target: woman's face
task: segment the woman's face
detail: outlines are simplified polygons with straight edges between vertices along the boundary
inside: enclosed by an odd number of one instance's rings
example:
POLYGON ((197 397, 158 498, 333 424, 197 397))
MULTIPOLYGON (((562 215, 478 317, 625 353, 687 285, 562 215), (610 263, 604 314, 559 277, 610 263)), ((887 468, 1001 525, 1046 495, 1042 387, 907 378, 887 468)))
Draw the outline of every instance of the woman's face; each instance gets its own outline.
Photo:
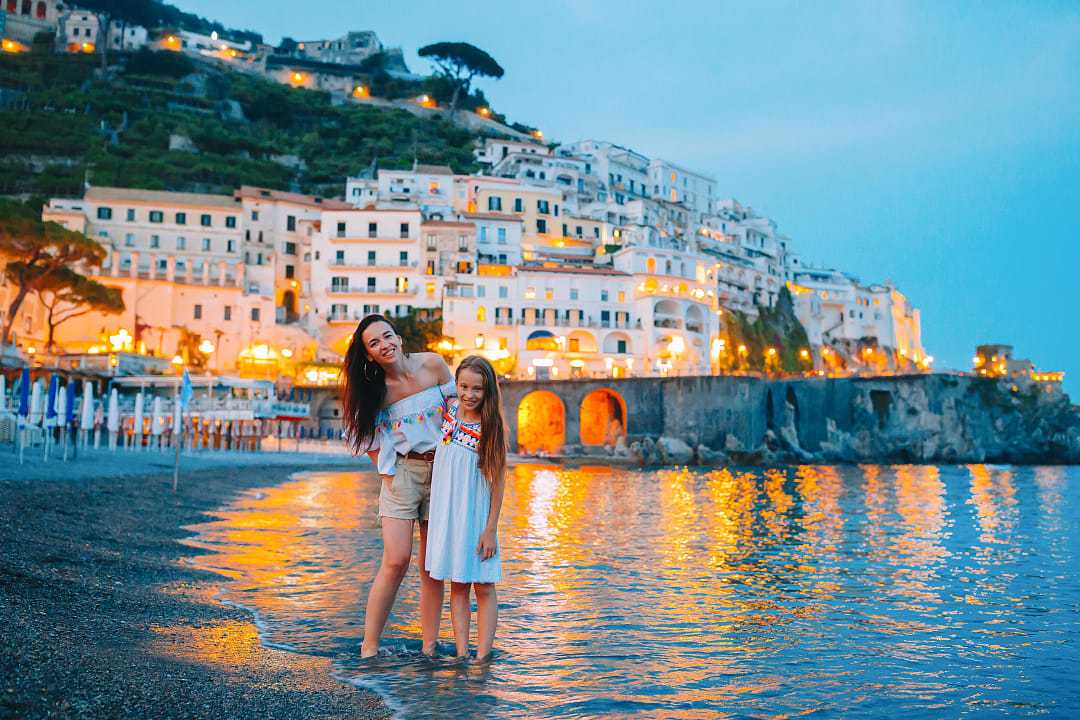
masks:
POLYGON ((361 338, 368 358, 383 367, 391 366, 397 359, 401 351, 402 340, 394 331, 388 323, 379 321, 372 324, 363 331, 361 338))
POLYGON ((484 383, 483 376, 478 372, 470 368, 464 368, 458 372, 456 381, 459 400, 460 404, 470 412, 479 412, 484 400, 484 383))

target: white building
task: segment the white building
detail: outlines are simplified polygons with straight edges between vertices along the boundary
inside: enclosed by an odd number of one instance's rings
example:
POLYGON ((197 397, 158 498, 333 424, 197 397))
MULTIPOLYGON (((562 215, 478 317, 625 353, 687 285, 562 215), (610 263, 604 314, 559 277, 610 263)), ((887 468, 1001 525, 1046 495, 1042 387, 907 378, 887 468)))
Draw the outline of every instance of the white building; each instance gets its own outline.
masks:
POLYGON ((313 234, 311 270, 312 303, 319 334, 324 345, 343 355, 357 323, 367 314, 380 313, 391 315, 406 314, 412 307, 431 314, 443 307, 438 285, 428 288, 428 279, 421 264, 422 215, 417 208, 387 209, 324 210, 318 231, 313 234))
POLYGON ((692 171, 669 161, 660 159, 655 159, 649 162, 648 173, 649 188, 652 197, 663 199, 673 203, 681 203, 691 210, 697 220, 710 212, 713 204, 715 191, 715 178, 692 171))
POLYGON ((68 10, 66 3, 56 0, 2 0, 0 11, 4 13, 2 28, 3 52, 24 51, 29 49, 35 35, 41 32, 56 33, 60 17, 68 10))
POLYGON ((551 149, 538 142, 514 140, 502 138, 485 138, 482 142, 478 142, 477 146, 474 150, 474 156, 478 163, 489 166, 493 166, 500 161, 512 154, 525 154, 541 156, 551 155, 551 149))

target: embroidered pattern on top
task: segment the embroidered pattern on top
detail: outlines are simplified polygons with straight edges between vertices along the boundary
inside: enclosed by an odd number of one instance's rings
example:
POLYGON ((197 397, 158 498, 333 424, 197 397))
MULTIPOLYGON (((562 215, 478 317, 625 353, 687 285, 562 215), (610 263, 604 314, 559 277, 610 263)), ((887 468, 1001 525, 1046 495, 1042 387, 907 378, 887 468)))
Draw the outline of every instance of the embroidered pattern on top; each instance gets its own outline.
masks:
POLYGON ((443 412, 443 421, 442 426, 443 438, 442 442, 447 445, 454 443, 474 452, 478 451, 478 445, 481 435, 479 431, 479 423, 465 423, 457 420, 457 406, 451 406, 448 410, 443 412))

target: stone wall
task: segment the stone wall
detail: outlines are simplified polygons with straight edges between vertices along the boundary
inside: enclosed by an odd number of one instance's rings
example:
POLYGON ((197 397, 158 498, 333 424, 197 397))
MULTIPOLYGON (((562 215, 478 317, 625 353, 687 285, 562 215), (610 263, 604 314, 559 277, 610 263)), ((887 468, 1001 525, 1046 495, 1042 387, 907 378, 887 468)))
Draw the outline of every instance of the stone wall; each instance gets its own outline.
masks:
POLYGON ((561 398, 565 411, 564 446, 569 454, 616 454, 647 462, 686 460, 688 451, 696 461, 785 462, 1080 462, 1080 413, 1059 389, 953 374, 921 374, 868 378, 774 380, 733 376, 505 383, 502 388, 512 450, 517 448, 517 408, 529 393, 548 390, 561 398), (580 407, 586 396, 602 388, 615 392, 625 401, 627 416, 625 439, 607 448, 581 446, 580 407))

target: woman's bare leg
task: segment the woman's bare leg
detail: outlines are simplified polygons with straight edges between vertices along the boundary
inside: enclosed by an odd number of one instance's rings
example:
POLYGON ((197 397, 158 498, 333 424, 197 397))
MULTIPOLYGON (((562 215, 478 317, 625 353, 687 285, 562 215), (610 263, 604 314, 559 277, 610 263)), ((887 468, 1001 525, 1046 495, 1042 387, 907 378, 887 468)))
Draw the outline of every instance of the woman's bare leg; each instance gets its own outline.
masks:
POLYGON ((464 658, 468 656, 471 611, 470 602, 470 583, 451 582, 450 610, 456 648, 456 654, 458 658, 464 658))
POLYGON ((377 654, 380 639, 401 582, 408 570, 412 549, 413 521, 395 518, 382 517, 383 553, 380 566, 370 588, 365 612, 364 637, 361 648, 361 657, 370 657, 377 654))
POLYGON ((495 583, 474 583, 473 587, 477 602, 477 628, 478 632, 477 649, 477 661, 486 660, 491 653, 496 630, 498 614, 498 603, 495 583))
POLYGON ((425 568, 428 522, 420 522, 420 534, 419 565, 421 582, 420 593, 420 615, 422 631, 422 652, 428 655, 435 655, 444 596, 444 581, 432 578, 425 568))

